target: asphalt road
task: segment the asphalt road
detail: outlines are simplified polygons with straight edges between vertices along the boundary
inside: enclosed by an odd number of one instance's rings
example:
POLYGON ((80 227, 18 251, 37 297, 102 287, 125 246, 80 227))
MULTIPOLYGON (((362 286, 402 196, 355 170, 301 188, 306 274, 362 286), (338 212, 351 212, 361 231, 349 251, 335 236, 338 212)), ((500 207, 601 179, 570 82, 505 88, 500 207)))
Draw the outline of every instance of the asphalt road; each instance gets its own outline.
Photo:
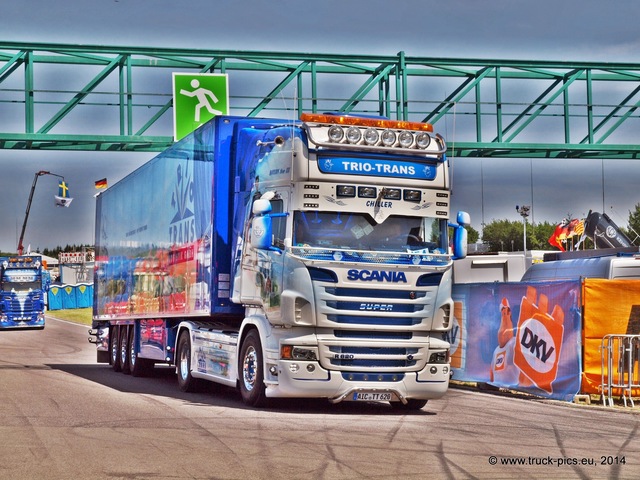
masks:
POLYGON ((430 402, 421 412, 399 413, 383 403, 330 405, 323 401, 279 401, 262 410, 247 409, 234 389, 213 386, 200 394, 185 394, 179 391, 173 369, 158 367, 150 378, 137 378, 114 372, 107 366, 95 364, 95 348, 87 342, 87 327, 48 319, 45 330, 0 332, 0 479, 307 479, 556 478, 640 478, 640 412, 636 411, 522 399, 453 388, 443 399, 430 402))

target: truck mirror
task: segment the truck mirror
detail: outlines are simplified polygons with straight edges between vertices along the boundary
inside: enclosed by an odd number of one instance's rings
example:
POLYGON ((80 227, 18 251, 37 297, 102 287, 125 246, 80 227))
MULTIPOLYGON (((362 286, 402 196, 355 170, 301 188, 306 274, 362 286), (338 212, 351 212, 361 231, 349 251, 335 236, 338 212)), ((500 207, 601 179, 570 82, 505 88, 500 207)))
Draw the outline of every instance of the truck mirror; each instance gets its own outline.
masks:
MULTIPOLYGON (((272 219, 269 215, 264 216, 254 217, 252 221, 251 238, 251 245, 255 248, 263 250, 268 250, 272 249, 272 219)), ((254 204, 254 208, 256 203, 261 202, 258 199, 254 204)))
POLYGON ((462 225, 454 226, 453 239, 453 259, 455 260, 465 258, 467 255, 467 250, 468 234, 466 229, 462 225))
POLYGON ((470 220, 470 216, 467 212, 463 211, 459 211, 457 214, 457 223, 460 225, 465 226, 469 226, 471 222, 470 220))
POLYGON ((252 213, 255 215, 263 215, 269 213, 272 209, 271 202, 267 199, 260 198, 254 201, 252 208, 252 213))

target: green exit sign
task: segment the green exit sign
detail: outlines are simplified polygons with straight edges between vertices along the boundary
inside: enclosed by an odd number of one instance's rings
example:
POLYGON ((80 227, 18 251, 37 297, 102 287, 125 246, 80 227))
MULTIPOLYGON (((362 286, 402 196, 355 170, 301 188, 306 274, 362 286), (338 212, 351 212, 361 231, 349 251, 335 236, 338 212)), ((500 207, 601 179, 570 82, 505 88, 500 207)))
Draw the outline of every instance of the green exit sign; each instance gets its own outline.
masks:
POLYGON ((228 115, 229 109, 228 74, 201 74, 173 73, 174 140, 178 141, 217 115, 228 115))

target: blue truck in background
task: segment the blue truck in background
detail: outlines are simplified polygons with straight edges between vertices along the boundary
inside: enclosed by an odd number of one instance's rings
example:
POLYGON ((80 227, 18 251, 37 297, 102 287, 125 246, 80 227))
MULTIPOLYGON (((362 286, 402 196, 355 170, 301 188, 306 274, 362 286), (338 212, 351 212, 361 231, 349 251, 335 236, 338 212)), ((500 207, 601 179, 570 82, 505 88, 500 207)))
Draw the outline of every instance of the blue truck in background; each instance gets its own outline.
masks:
POLYGON ((192 392, 205 380, 239 388, 243 402, 255 408, 276 397, 325 398, 334 403, 345 401, 385 401, 395 408, 418 409, 447 392, 450 376, 449 343, 443 339, 453 325, 452 262, 466 255, 466 229, 470 216, 460 211, 454 223, 450 219, 451 188, 445 141, 429 124, 336 114, 304 114, 297 120, 219 116, 207 123, 97 196, 93 323, 90 340, 97 345, 97 362, 109 363, 115 371, 142 377, 157 363, 175 365, 180 389, 192 392))
POLYGON ((39 255, 17 255, 0 257, 0 330, 23 329, 43 329, 45 325, 45 316, 46 274, 44 270, 42 260, 39 255))

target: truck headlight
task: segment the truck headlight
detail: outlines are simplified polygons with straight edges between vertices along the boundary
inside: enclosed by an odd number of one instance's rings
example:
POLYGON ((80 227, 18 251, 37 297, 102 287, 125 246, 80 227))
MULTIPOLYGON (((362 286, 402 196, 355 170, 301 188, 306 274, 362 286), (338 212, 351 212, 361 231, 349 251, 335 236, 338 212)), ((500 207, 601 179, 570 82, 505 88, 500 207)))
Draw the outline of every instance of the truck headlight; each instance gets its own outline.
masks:
POLYGON ((281 345, 281 359, 286 360, 296 360, 313 361, 317 361, 317 357, 315 349, 310 348, 300 347, 289 345, 281 345))
POLYGON ((429 360, 428 364, 448 364, 450 361, 449 350, 440 350, 442 351, 437 351, 430 354, 429 360))

